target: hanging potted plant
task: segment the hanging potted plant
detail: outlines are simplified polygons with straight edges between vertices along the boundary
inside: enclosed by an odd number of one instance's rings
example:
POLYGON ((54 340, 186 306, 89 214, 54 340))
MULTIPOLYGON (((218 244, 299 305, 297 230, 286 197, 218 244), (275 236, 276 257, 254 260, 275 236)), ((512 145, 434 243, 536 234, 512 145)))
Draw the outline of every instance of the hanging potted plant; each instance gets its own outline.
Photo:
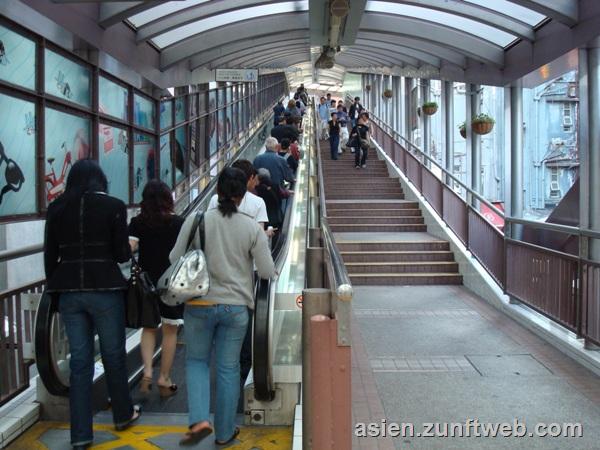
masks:
POLYGON ((466 122, 462 122, 459 126, 458 125, 459 131, 462 137, 466 139, 467 136, 466 131, 466 122))
POLYGON ((423 104, 422 109, 425 114, 429 116, 431 116, 435 114, 438 110, 438 104, 435 102, 427 102, 423 104))
POLYGON ((367 92, 371 91, 371 85, 367 85, 366 84, 365 89, 367 92))
POLYGON ((383 97, 388 99, 392 98, 393 94, 393 91, 390 89, 385 89, 383 92, 383 97))
POLYGON ((482 113, 474 117, 473 118, 471 123, 472 129, 475 134, 481 135, 485 135, 490 133, 493 129, 495 121, 491 116, 482 113))

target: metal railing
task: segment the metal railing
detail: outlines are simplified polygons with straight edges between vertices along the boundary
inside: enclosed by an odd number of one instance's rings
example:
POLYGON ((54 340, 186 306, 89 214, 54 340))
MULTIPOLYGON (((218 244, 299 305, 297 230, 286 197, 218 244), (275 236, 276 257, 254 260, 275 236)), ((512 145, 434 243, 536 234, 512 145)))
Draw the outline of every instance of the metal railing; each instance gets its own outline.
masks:
MULTIPOLYGON (((0 406, 9 401, 29 387, 30 378, 29 367, 33 364, 34 328, 35 308, 24 308, 27 294, 39 294, 43 291, 45 284, 45 279, 34 281, 22 286, 15 287, 0 293, 0 406)), ((210 175, 212 170, 221 168, 236 158, 239 154, 245 150, 245 146, 255 134, 271 116, 274 103, 254 119, 254 125, 241 135, 241 142, 237 152, 225 151, 215 162, 206 161, 210 166, 202 175, 191 181, 192 174, 188 179, 186 187, 178 198, 176 203, 177 211, 184 214, 198 206, 202 191, 213 188, 217 178, 210 175), (199 194, 193 198, 189 194, 194 185, 198 186, 199 194)), ((0 262, 9 262, 20 258, 37 254, 43 252, 43 244, 37 244, 16 249, 0 251, 0 262)))
POLYGON ((480 211, 480 205, 484 204, 499 217, 504 218, 504 213, 478 193, 474 191, 419 148, 371 114, 372 135, 389 159, 401 170, 453 232, 500 286, 505 285, 505 252, 503 232, 486 219, 480 211), (433 165, 440 171, 441 179, 430 169, 433 165), (407 150, 400 141, 404 142, 412 151, 407 150), (456 191, 454 187, 460 188, 464 195, 456 191))
POLYGON ((543 230, 567 234, 580 240, 600 239, 600 232, 568 226, 508 217, 500 210, 449 172, 436 161, 411 142, 372 115, 373 136, 391 162, 398 167, 466 247, 511 298, 529 307, 575 333, 587 342, 600 346, 600 262, 591 260, 586 257, 569 254, 518 239, 516 228, 526 227, 536 231, 543 230), (492 224, 479 210, 482 203, 505 221, 504 233, 492 224), (440 178, 431 170, 432 166, 439 170, 440 178), (459 187, 461 192, 457 192, 453 187, 459 187))

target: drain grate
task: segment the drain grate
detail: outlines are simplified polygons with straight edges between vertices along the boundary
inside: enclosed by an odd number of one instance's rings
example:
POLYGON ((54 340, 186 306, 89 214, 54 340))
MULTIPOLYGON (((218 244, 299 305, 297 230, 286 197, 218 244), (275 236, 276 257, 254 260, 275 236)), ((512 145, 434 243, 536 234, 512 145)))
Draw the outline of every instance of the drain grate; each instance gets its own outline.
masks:
POLYGON ((478 373, 466 357, 446 356, 433 356, 431 357, 384 357, 372 359, 370 361, 373 372, 467 372, 478 373))
POLYGON ((467 309, 437 310, 430 310, 426 311, 414 310, 400 311, 388 309, 355 309, 354 313, 356 317, 365 318, 385 318, 408 317, 434 317, 455 318, 474 317, 479 315, 476 311, 467 309))

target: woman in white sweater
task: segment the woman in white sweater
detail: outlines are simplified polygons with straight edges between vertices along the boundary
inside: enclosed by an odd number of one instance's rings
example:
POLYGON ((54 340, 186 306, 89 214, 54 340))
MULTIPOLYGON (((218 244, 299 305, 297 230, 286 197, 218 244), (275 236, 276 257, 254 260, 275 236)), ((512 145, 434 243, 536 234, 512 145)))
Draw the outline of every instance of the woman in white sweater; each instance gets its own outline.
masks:
MULTIPOLYGON (((240 353, 248 323, 248 308, 254 309, 253 286, 253 271, 255 266, 259 276, 265 279, 275 276, 275 270, 266 235, 257 222, 237 209, 246 192, 246 176, 240 169, 225 168, 220 175, 217 183, 218 209, 207 211, 204 216, 205 241, 204 248, 210 279, 210 290, 204 298, 187 302, 184 312, 186 353, 186 370, 189 416, 189 431, 181 441, 180 445, 194 445, 213 433, 213 427, 209 421, 210 389, 210 361, 213 348, 216 354, 216 392, 214 429, 216 436, 216 443, 222 445, 232 442, 239 433, 235 420, 240 391, 240 353)), ((184 223, 175 246, 170 255, 171 261, 177 261, 185 252, 193 222, 193 213, 184 223)), ((200 237, 198 232, 193 242, 196 248, 200 248, 200 237)))

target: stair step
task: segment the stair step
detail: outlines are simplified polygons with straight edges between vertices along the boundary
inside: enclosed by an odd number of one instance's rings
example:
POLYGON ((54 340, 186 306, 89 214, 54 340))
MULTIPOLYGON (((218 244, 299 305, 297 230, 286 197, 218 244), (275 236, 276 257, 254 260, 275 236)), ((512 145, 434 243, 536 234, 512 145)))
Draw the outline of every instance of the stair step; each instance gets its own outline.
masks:
POLYGON ((422 224, 335 224, 330 226, 333 232, 425 232, 427 229, 426 225, 422 224))
POLYGON ((385 286, 396 285, 453 285, 462 284, 462 275, 453 273, 382 273, 380 274, 350 274, 349 276, 353 285, 381 285, 385 286))
POLYGON ((331 209, 346 209, 346 207, 353 209, 358 209, 365 210, 369 209, 378 210, 401 209, 418 209, 419 207, 418 202, 402 201, 388 201, 380 202, 372 201, 362 202, 358 200, 351 202, 335 202, 326 200, 327 206, 327 212, 331 209))
POLYGON ((329 217, 328 221, 330 225, 345 224, 356 222, 360 222, 362 224, 424 224, 424 218, 417 216, 392 217, 380 216, 358 217, 345 217, 341 216, 339 217, 329 217))
POLYGON ((452 251, 341 251, 340 253, 345 263, 376 262, 399 262, 422 261, 454 261, 454 257, 452 251))
POLYGON ((341 252, 369 252, 392 251, 450 251, 449 241, 433 240, 431 241, 380 241, 376 242, 354 241, 338 241, 337 245, 341 252))
POLYGON ((384 273, 458 273, 458 263, 445 261, 428 261, 426 262, 350 262, 345 264, 347 270, 349 274, 367 273, 371 274, 384 273))
POLYGON ((383 217, 392 217, 421 216, 421 210, 416 208, 396 209, 337 209, 327 208, 327 215, 329 219, 337 217, 370 217, 374 216, 383 217))
POLYGON ((361 187, 351 186, 353 187, 341 188, 333 188, 331 187, 325 188, 325 197, 332 195, 337 195, 346 194, 349 198, 353 198, 360 197, 363 193, 369 195, 382 194, 404 194, 403 190, 399 186, 379 188, 373 188, 361 187))
POLYGON ((387 193, 367 192, 353 193, 339 192, 331 193, 325 197, 329 200, 353 200, 378 199, 404 199, 404 194, 400 192, 387 193))

